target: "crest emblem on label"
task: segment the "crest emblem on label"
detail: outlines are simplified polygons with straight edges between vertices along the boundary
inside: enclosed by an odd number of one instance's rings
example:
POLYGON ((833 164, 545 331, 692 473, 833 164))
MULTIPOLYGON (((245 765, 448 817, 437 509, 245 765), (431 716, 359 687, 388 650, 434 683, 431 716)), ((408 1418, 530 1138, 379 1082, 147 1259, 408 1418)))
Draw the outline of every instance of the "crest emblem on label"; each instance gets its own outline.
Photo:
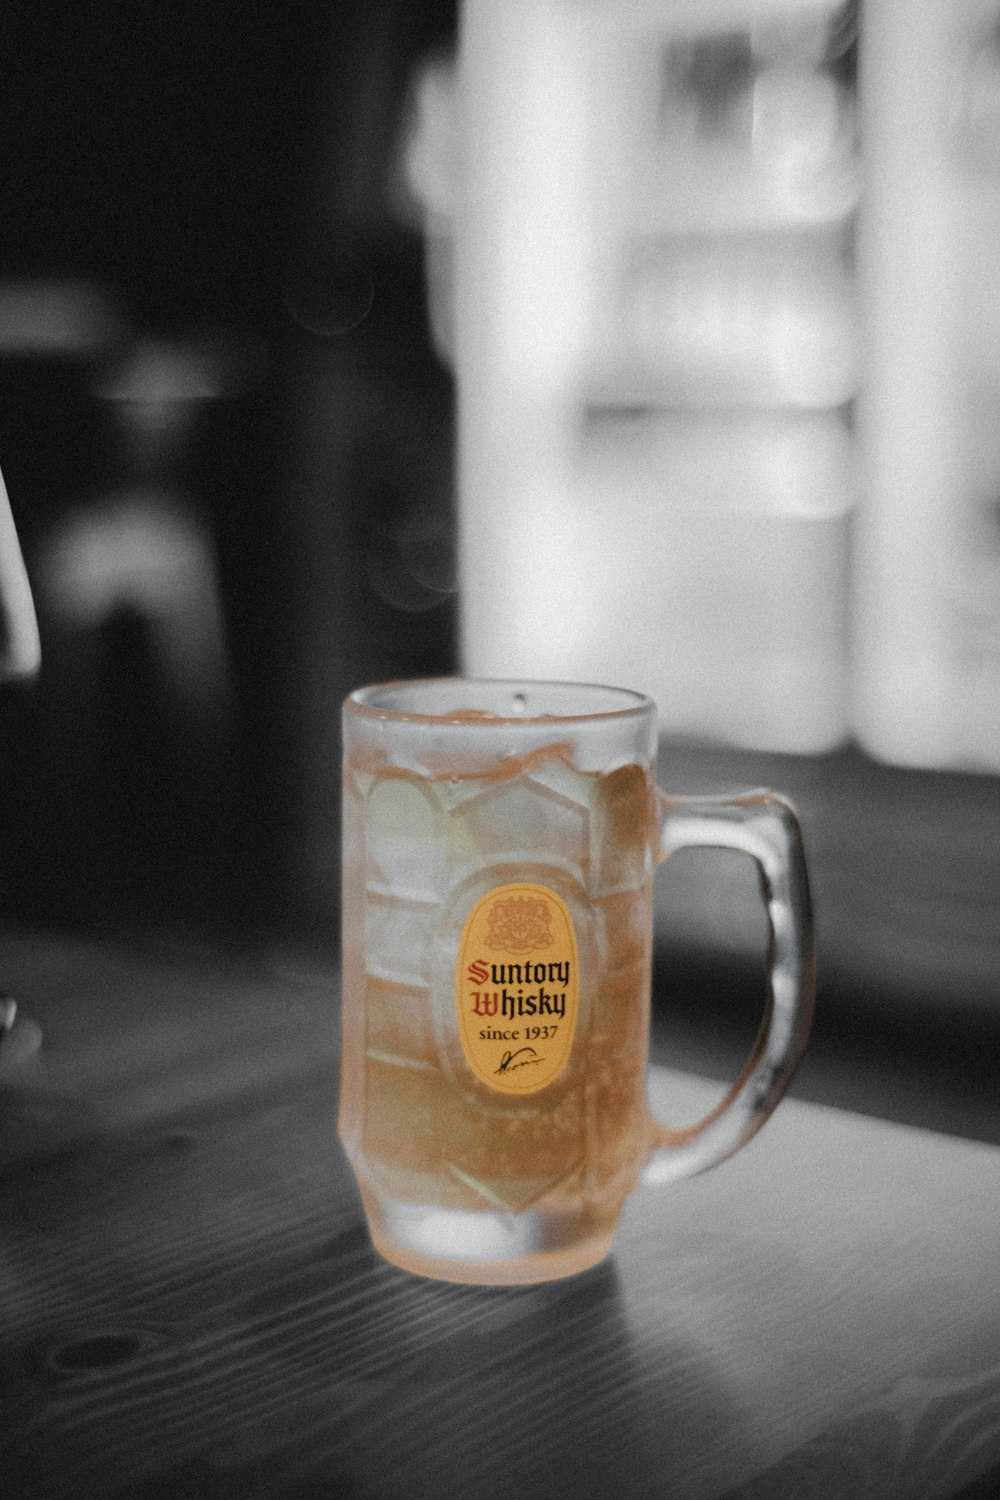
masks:
POLYGON ((455 989, 458 1029, 466 1059, 477 1079, 504 1094, 527 1095, 547 1087, 562 1073, 570 1054, 579 1009, 579 958, 572 918, 565 901, 547 886, 519 881, 493 889, 476 903, 465 921, 459 945, 455 989))

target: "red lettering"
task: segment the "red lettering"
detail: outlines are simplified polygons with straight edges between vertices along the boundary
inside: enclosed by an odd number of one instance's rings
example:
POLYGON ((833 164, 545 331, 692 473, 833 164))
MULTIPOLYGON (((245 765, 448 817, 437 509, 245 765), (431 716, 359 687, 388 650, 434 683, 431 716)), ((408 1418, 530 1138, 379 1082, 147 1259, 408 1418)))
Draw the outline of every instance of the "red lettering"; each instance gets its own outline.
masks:
POLYGON ((468 965, 467 971, 469 982, 476 984, 482 984, 489 976, 489 969, 487 964, 481 959, 477 959, 468 965))

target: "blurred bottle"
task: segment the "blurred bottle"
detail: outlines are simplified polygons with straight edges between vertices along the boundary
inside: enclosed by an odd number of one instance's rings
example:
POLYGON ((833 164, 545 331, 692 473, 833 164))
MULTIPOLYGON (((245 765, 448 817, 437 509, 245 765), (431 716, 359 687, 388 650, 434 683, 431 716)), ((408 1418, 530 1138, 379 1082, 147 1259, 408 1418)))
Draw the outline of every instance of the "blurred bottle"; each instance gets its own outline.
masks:
POLYGON ((0 450, 17 518, 16 525, 4 476, 0 474, 0 689, 34 682, 40 663, 39 632, 20 542, 30 559, 33 541, 50 505, 58 505, 61 486, 78 485, 86 460, 78 437, 87 378, 93 362, 103 357, 123 333, 124 323, 111 295, 99 285, 80 279, 38 276, 0 278, 0 450))
POLYGON ((34 537, 30 557, 43 643, 44 669, 13 749, 22 757, 8 855, 9 907, 26 920, 83 922, 101 927, 194 920, 202 925, 229 920, 248 859, 243 859, 243 782, 225 603, 216 553, 214 502, 192 486, 192 448, 207 409, 221 400, 235 379, 236 359, 214 340, 199 335, 190 340, 134 337, 88 373, 90 424, 101 437, 108 464, 102 475, 81 473, 75 493, 56 497, 34 537))
POLYGON ((867 0, 860 84, 865 119, 866 209, 859 243, 868 339, 866 386, 858 411, 867 480, 859 516, 855 597, 857 658, 854 712, 857 730, 867 748, 884 759, 917 766, 1000 770, 1000 441, 996 415, 1000 392, 1000 285, 1000 4, 993 0, 867 0))
POLYGON ((30 682, 36 677, 40 663, 40 641, 32 596, 4 480, 0 472, 0 693, 10 687, 30 682))
POLYGON ((835 0, 760 0, 569 7, 543 0, 503 7, 467 0, 455 101, 437 73, 426 79, 423 123, 410 158, 426 201, 435 327, 449 329, 441 281, 448 214, 455 228, 454 350, 459 389, 461 642, 470 671, 598 678, 645 688, 659 701, 666 730, 761 748, 814 751, 834 746, 846 733, 847 533, 855 486, 850 410, 858 380, 852 240, 858 185, 852 57, 854 9, 835 0), (440 188, 442 113, 461 113, 452 192, 440 188))

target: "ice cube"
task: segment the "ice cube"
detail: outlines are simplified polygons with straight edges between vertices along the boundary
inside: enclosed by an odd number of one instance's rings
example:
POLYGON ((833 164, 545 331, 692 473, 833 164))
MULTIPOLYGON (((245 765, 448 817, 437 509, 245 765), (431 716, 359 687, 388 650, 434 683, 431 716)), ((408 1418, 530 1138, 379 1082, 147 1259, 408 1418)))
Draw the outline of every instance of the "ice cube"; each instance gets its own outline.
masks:
POLYGON ((402 984, 370 975, 366 982, 365 1003, 366 1025, 366 1047, 368 1055, 388 1063, 419 1068, 437 1068, 437 1061, 429 993, 426 987, 402 984))
POLYGON ((590 862, 592 883, 591 890, 594 895, 636 890, 651 878, 653 867, 652 843, 655 827, 655 820, 651 786, 646 771, 638 765, 630 765, 598 778, 589 828, 591 841, 590 862))
POLYGON ((378 779, 368 794, 366 818, 367 859, 367 880, 370 887, 403 898, 437 899, 443 892, 443 867, 444 843, 443 816, 431 783, 400 774, 389 774, 378 779))
POLYGON ((486 862, 556 862, 582 882, 588 856, 588 811, 581 804, 525 776, 497 785, 453 811, 449 824, 450 857, 454 867, 480 867, 486 862))
POLYGON ((440 904, 433 898, 427 899, 400 897, 368 890, 365 908, 365 964, 368 975, 419 988, 427 982, 431 942, 440 920, 440 904))

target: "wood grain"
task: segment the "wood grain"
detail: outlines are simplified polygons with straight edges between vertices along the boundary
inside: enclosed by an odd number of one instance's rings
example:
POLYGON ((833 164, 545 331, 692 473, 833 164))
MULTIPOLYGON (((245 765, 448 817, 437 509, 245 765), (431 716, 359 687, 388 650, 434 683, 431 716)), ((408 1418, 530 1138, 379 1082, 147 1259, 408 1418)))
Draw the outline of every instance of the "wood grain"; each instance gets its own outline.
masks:
MULTIPOLYGON (((429 1283, 386 1266, 370 1250, 353 1184, 335 1137, 336 973, 326 968, 21 937, 3 948, 9 981, 43 1026, 42 1054, 0 1098, 1 1493, 32 1500, 101 1496, 337 1497, 510 1496, 830 1497, 945 1497, 1000 1466, 1000 1150, 788 1100, 752 1145, 724 1167, 670 1191, 643 1190, 629 1202, 612 1259, 584 1277, 547 1286, 500 1291, 429 1283)), ((716 1097, 713 1084, 657 1068, 651 1092, 659 1113, 683 1124, 716 1097)))

